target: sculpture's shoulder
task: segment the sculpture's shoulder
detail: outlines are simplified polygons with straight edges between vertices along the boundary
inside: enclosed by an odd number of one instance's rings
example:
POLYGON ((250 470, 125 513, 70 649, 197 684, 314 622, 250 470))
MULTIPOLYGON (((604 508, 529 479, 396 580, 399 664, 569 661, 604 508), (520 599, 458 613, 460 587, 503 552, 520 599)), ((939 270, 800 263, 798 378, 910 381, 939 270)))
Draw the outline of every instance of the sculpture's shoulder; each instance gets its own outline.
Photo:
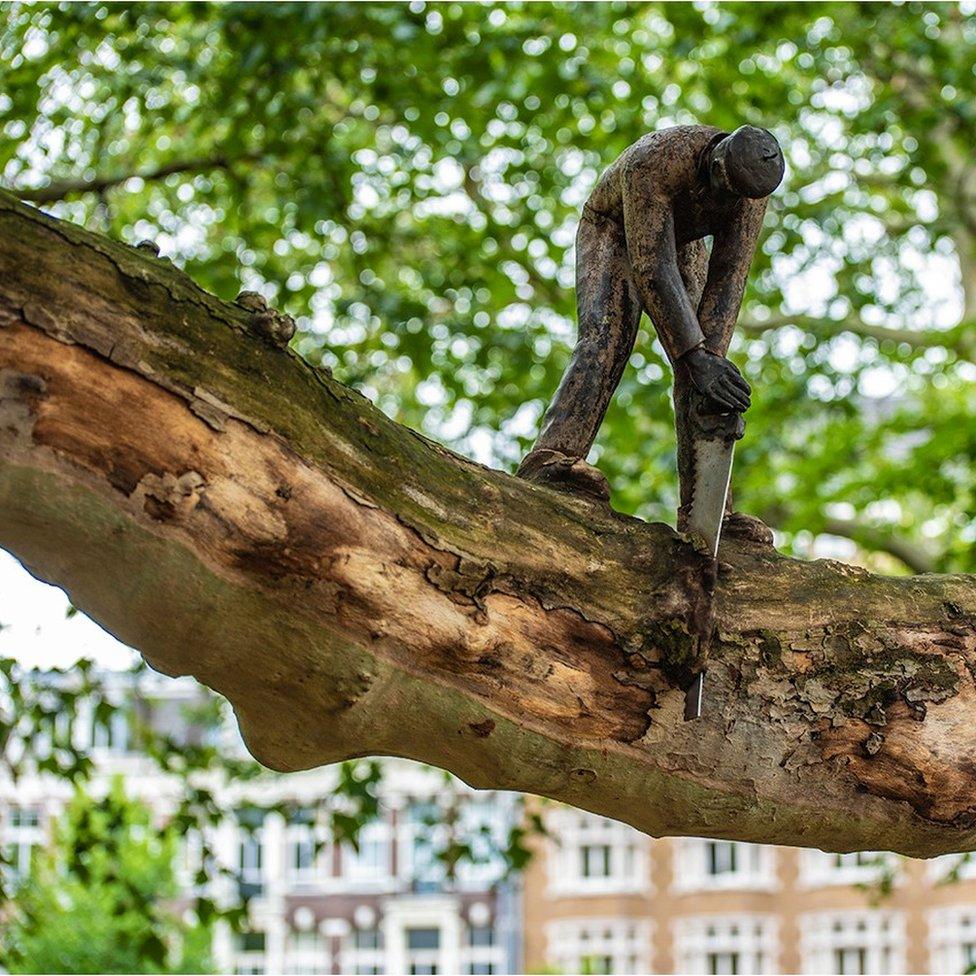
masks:
POLYGON ((590 197, 587 205, 590 212, 610 217, 619 217, 625 181, 637 179, 651 183, 666 197, 674 197, 686 190, 695 177, 702 151, 723 131, 713 126, 695 125, 680 125, 648 133, 629 146, 604 173, 590 197))
POLYGON ((646 174, 662 185, 663 190, 673 185, 675 189, 681 188, 695 177, 702 152, 723 131, 713 126, 697 125, 680 125, 648 133, 625 150, 614 165, 620 167, 623 172, 641 175, 646 174))

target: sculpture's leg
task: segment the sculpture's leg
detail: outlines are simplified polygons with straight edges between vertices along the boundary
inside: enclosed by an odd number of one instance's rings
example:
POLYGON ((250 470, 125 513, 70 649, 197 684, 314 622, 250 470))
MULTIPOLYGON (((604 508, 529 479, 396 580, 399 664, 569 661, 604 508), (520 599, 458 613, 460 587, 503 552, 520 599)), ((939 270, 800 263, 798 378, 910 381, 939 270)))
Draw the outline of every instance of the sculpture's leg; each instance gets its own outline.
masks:
POLYGON ((614 222, 583 216, 577 235, 577 285, 578 339, 571 361, 547 412, 537 442, 520 467, 519 474, 535 481, 609 497, 602 475, 583 461, 595 438, 633 347, 642 308, 631 280, 630 266, 622 231, 614 222))

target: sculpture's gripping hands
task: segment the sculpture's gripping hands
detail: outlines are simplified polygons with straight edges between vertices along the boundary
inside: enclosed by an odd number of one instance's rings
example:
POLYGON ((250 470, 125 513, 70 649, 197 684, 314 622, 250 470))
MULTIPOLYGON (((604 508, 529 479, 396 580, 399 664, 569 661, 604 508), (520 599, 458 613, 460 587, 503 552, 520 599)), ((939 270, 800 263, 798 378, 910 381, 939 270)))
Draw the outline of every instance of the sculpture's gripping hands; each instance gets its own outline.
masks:
POLYGON ((704 398, 713 413, 744 412, 750 405, 751 388, 734 364, 724 357, 699 346, 691 350, 682 357, 687 366, 691 381, 695 388, 704 398))

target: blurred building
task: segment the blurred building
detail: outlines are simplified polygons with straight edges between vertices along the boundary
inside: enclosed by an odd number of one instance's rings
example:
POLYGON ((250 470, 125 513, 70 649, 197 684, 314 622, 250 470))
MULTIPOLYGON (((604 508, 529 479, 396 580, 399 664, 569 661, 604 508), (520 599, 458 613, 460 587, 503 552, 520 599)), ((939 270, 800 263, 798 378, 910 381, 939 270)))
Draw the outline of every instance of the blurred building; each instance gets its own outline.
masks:
POLYGON ((873 852, 838 855, 823 852, 688 838, 655 841, 617 822, 556 805, 548 810, 547 823, 553 834, 530 865, 524 881, 525 962, 529 972, 549 965, 564 973, 834 974, 963 973, 976 969, 976 861, 952 856, 923 862, 873 852))
MULTIPOLYGON (((228 904, 238 900, 237 886, 249 898, 250 932, 241 936, 219 929, 214 948, 215 962, 223 972, 247 974, 511 973, 521 970, 521 907, 517 888, 504 880, 505 864, 499 852, 522 812, 517 796, 469 789, 456 781, 449 787, 441 770, 389 759, 379 788, 380 815, 360 832, 358 850, 332 842, 320 811, 335 789, 336 767, 283 776, 273 774, 221 787, 217 799, 227 815, 208 838, 215 862, 207 871, 209 892, 228 904), (436 853, 444 847, 448 801, 457 832, 472 845, 473 858, 460 863, 452 880, 436 853)), ((156 725, 178 741, 193 741, 216 733, 194 723, 192 708, 205 694, 196 682, 146 675, 134 690, 130 675, 112 677, 120 707, 107 723, 95 723, 84 711, 74 730, 75 744, 89 750, 104 784, 121 773, 129 794, 143 799, 164 818, 181 791, 148 757, 132 751, 131 718, 156 725)), ((27 874, 33 849, 44 844, 53 822, 73 794, 69 783, 30 774, 13 783, 0 780, 0 835, 15 874, 27 874)), ((201 837, 187 837, 177 870, 189 900, 201 863, 201 837)), ((243 750, 234 729, 216 728, 222 749, 243 750)))
MULTIPOLYGON (((230 872, 211 881, 221 898, 236 898, 235 885, 250 897, 251 932, 243 936, 220 930, 214 956, 222 971, 241 973, 498 974, 524 972, 601 973, 962 973, 976 969, 976 861, 947 857, 924 863, 873 853, 844 855, 697 839, 653 840, 617 822, 551 803, 540 806, 550 835, 536 841, 537 854, 520 883, 506 880, 500 849, 523 813, 517 796, 447 784, 441 772, 412 763, 388 759, 379 792, 381 815, 362 831, 358 851, 333 842, 319 812, 335 785, 335 768, 243 781, 223 787, 219 799, 227 814, 210 839, 216 861, 230 872), (444 845, 447 810, 475 854, 451 879, 436 854, 444 845)), ((152 676, 118 676, 116 694, 129 705, 103 723, 77 722, 76 741, 90 752, 103 779, 122 773, 129 793, 141 797, 165 816, 179 794, 179 786, 162 775, 153 760, 132 750, 131 718, 153 722, 184 742, 217 737, 223 749, 240 748, 234 729, 199 726, 188 707, 204 696, 195 682, 152 676)), ((0 782, 0 836, 16 874, 28 872, 32 850, 45 842, 52 821, 71 796, 68 783, 29 775, 16 783, 0 782)), ((177 870, 189 897, 200 865, 200 838, 188 837, 177 870)))

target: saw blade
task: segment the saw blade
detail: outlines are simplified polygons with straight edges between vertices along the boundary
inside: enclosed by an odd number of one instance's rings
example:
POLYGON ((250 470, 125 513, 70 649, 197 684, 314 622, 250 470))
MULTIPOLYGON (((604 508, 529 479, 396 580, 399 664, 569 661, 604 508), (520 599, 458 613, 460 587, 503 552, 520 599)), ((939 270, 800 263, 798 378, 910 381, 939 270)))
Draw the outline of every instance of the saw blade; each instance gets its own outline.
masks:
POLYGON ((686 690, 685 694, 684 721, 692 721, 700 717, 701 713, 705 672, 701 671, 693 678, 691 683, 686 690))
MULTIPOLYGON (((693 491, 687 522, 688 534, 713 560, 717 560, 718 550, 727 497, 730 483, 735 441, 730 438, 696 438, 693 443, 695 461, 693 491)), ((700 718, 703 694, 704 672, 699 672, 686 690, 684 716, 686 722, 700 718)))
POLYGON ((690 536, 705 547, 705 551, 716 560, 731 475, 734 447, 732 439, 696 439, 693 444, 695 462, 692 497, 687 520, 687 531, 690 536))

